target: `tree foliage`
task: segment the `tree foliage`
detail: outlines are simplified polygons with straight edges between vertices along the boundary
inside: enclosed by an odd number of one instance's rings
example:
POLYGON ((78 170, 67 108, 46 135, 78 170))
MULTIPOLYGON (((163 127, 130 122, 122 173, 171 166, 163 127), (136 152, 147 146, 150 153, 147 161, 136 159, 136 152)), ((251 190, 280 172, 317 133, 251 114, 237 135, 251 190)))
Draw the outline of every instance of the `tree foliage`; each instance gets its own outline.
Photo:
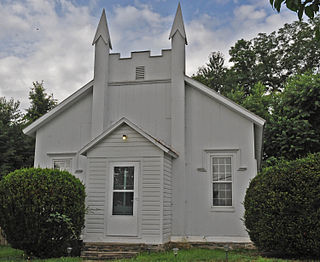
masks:
POLYGON ((224 65, 225 64, 225 60, 223 54, 220 52, 213 52, 209 58, 209 62, 204 66, 200 68, 194 78, 195 79, 209 87, 218 92, 222 92, 226 89, 226 85, 225 81, 226 77, 227 69, 224 65))
POLYGON ((315 27, 320 25, 320 16, 307 23, 303 22, 295 22, 285 25, 277 31, 267 34, 260 34, 251 40, 240 39, 229 51, 231 66, 227 67, 222 55, 218 52, 212 53, 207 64, 199 69, 194 78, 233 100, 266 120, 264 148, 265 148, 264 159, 283 157, 287 159, 293 159, 306 155, 310 152, 315 152, 320 149, 319 130, 314 111, 319 115, 316 104, 320 101, 318 94, 320 87, 318 81, 320 69, 320 54, 319 43, 313 36, 313 31, 315 27))
POLYGON ((0 182, 0 225, 4 232, 7 240, 13 248, 22 249, 29 255, 43 258, 50 257, 58 257, 67 255, 66 248, 78 239, 84 226, 85 206, 85 191, 84 186, 80 181, 68 172, 55 169, 30 168, 17 170, 4 177, 0 182))
POLYGON ((24 135, 22 131, 25 127, 50 110, 56 105, 56 101, 52 95, 47 95, 43 86, 43 82, 34 82, 31 90, 29 94, 31 105, 26 114, 23 114, 19 108, 20 106, 19 101, 15 101, 12 99, 8 100, 4 97, 0 97, 0 173, 0 179, 10 172, 23 167, 29 167, 33 166, 35 139, 31 137, 24 135))
MULTIPOLYGON (((298 17, 301 22, 304 13, 306 15, 311 19, 312 19, 316 16, 319 11, 320 4, 320 0, 270 0, 270 5, 274 8, 279 12, 280 12, 282 4, 286 4, 286 7, 290 10, 297 13, 298 17)), ((318 25, 315 29, 315 37, 319 42, 320 38, 320 25, 318 25)))
POLYGON ((256 247, 263 251, 268 251, 284 257, 292 256, 297 257, 307 257, 320 258, 320 152, 301 159, 295 160, 290 162, 286 161, 280 161, 275 166, 266 168, 257 176, 251 181, 246 193, 244 204, 245 210, 244 221, 250 237, 256 247))
POLYGON ((33 82, 33 87, 32 87, 30 92, 29 93, 29 99, 31 104, 26 113, 25 118, 28 122, 29 125, 31 123, 55 107, 57 103, 56 99, 53 98, 53 94, 49 95, 45 92, 45 88, 43 86, 43 82, 39 83, 41 82, 35 81, 37 82, 33 82))
POLYGON ((278 158, 283 156, 287 159, 293 159, 304 156, 308 153, 320 152, 320 74, 305 73, 307 74, 292 77, 286 84, 283 92, 276 95, 273 104, 273 111, 270 116, 270 120, 265 133, 266 140, 265 147, 265 152, 267 156, 273 156, 278 158))
POLYGON ((301 22, 294 22, 291 24, 286 24, 278 30, 269 34, 261 33, 256 37, 251 40, 238 40, 235 45, 230 48, 229 53, 232 66, 228 68, 224 62, 223 56, 218 52, 213 52, 209 58, 209 62, 205 66, 200 68, 194 78, 221 93, 226 94, 240 85, 248 96, 256 83, 260 82, 267 87, 269 91, 278 91, 282 89, 287 78, 296 74, 302 74, 308 71, 319 72, 320 68, 320 54, 319 43, 313 37, 313 28, 320 25, 320 16, 309 23, 301 22))
POLYGON ((319 0, 270 0, 270 3, 279 13, 281 9, 281 5, 284 3, 289 10, 296 12, 300 21, 302 18, 303 14, 307 15, 308 17, 312 19, 319 12, 320 2, 319 0))
POLYGON ((29 166, 33 164, 33 154, 35 153, 30 150, 30 139, 25 136, 22 131, 24 125, 23 116, 19 108, 20 103, 12 99, 7 101, 4 97, 0 97, 0 163, 0 179, 4 175, 18 168, 29 166))

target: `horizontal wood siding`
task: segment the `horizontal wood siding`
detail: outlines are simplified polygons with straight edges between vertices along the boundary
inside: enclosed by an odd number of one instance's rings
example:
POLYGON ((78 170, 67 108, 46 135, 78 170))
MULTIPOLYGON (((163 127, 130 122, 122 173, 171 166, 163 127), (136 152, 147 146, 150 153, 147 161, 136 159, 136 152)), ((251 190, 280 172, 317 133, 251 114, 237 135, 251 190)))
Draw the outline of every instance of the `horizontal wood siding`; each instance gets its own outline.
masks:
POLYGON ((110 189, 108 184, 109 176, 108 162, 135 161, 140 161, 139 188, 139 206, 138 210, 139 218, 139 227, 140 237, 146 241, 151 240, 157 242, 161 242, 161 215, 162 204, 161 200, 162 188, 162 179, 161 179, 163 167, 163 158, 164 152, 130 127, 124 124, 117 129, 88 152, 88 161, 87 200, 89 208, 94 212, 87 214, 86 233, 104 233, 104 238, 108 240, 113 238, 105 235, 105 217, 107 217, 107 211, 105 210, 107 193, 105 191, 110 189), (127 140, 123 142, 122 138, 123 134, 127 135, 127 140))
POLYGON ((141 218, 141 230, 142 236, 160 236, 161 200, 161 157, 144 157, 142 165, 142 177, 143 175, 142 184, 142 195, 141 218))
POLYGON ((159 156, 164 153, 153 144, 144 137, 138 133, 130 127, 125 124, 123 124, 106 138, 103 140, 94 148, 88 153, 88 156, 103 157, 131 157, 154 156, 159 156), (123 142, 122 138, 123 134, 127 136, 127 140, 123 142))
POLYGON ((164 172, 163 177, 163 241, 166 242, 170 241, 171 234, 171 230, 172 208, 172 192, 171 188, 172 178, 172 159, 169 155, 165 155, 163 165, 164 163, 163 172, 164 172))
POLYGON ((105 212, 106 190, 106 182, 107 174, 106 176, 107 167, 107 163, 106 159, 100 158, 88 158, 88 166, 87 190, 87 204, 89 209, 86 218, 86 233, 91 234, 96 234, 100 236, 104 235, 105 217, 105 212))

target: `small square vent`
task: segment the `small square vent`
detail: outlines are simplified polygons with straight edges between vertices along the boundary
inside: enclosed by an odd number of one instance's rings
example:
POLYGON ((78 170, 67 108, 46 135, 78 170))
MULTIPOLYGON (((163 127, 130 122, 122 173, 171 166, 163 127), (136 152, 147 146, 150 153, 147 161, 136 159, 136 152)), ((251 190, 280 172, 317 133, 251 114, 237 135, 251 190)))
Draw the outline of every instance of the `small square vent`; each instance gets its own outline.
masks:
POLYGON ((136 69, 136 80, 143 80, 145 77, 145 66, 137 66, 136 69))

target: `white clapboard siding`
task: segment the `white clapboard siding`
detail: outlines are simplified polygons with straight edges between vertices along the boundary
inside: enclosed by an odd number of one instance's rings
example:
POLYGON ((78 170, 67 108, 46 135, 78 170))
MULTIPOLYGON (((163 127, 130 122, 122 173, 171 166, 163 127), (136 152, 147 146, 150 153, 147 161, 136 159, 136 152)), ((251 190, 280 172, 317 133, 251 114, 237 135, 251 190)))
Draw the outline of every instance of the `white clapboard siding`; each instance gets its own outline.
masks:
POLYGON ((161 157, 149 157, 143 159, 142 172, 143 179, 142 180, 142 194, 141 223, 141 231, 143 236, 160 236, 161 206, 161 157))
MULTIPOLYGON (((106 205, 106 198, 109 194, 105 190, 109 190, 108 163, 113 161, 120 162, 136 161, 140 162, 139 187, 139 203, 138 216, 140 236, 137 238, 148 239, 157 242, 161 242, 162 218, 162 199, 161 201, 163 187, 162 182, 163 162, 164 152, 130 127, 125 124, 115 130, 93 148, 87 154, 88 160, 87 201, 89 208, 92 212, 87 215, 86 230, 87 234, 95 233, 103 236, 106 241, 112 240, 112 236, 106 235, 105 228, 107 216, 106 205), (123 135, 127 135, 127 141, 122 140, 123 135)), ((118 241, 126 241, 119 238, 118 241)))
POLYGON ((165 155, 163 163, 164 164, 163 171, 163 224, 163 241, 165 242, 170 241, 171 231, 172 208, 172 192, 171 188, 172 170, 172 159, 169 155, 165 155))
POLYGON ((104 234, 104 228, 106 192, 106 173, 107 163, 105 159, 93 158, 88 158, 87 197, 88 213, 86 217, 86 234, 97 234, 101 236, 104 234))
POLYGON ((118 128, 99 143, 89 152, 88 156, 92 157, 119 158, 130 158, 134 157, 155 156, 159 157, 159 156, 163 155, 163 152, 153 144, 147 140, 147 139, 125 124, 124 124, 118 128), (127 140, 125 141, 122 140, 123 135, 127 135, 127 140))

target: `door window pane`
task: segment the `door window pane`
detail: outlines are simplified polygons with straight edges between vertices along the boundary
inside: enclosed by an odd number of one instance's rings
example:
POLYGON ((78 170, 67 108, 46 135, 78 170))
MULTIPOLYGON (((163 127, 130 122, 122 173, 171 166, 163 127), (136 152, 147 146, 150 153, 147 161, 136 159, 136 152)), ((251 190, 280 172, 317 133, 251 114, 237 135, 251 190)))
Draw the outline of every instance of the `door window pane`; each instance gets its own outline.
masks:
POLYGON ((134 180, 134 167, 132 166, 130 167, 114 167, 114 184, 113 189, 116 190, 133 190, 134 180))
POLYGON ((113 192, 113 209, 112 214, 115 215, 133 215, 133 199, 134 193, 132 192, 113 192))

